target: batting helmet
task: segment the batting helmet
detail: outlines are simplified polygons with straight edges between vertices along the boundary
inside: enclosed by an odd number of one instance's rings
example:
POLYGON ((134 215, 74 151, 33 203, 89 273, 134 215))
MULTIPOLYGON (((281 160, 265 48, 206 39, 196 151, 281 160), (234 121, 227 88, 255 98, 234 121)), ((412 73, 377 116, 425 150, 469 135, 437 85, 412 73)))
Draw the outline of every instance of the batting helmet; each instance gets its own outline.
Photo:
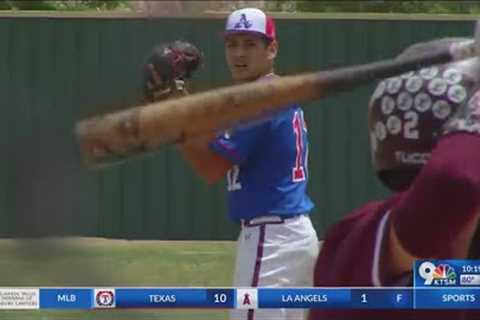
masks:
MULTIPOLYGON (((480 63, 478 57, 459 62, 434 66, 416 71, 409 72, 397 77, 385 79, 378 84, 370 100, 368 118, 373 165, 382 183, 394 191, 402 191, 408 188, 419 171, 428 160, 435 142, 441 131, 443 125, 461 104, 465 103, 480 80, 480 63)), ((466 38, 446 38, 428 42, 416 44, 406 49, 398 58, 421 54, 425 52, 433 51, 456 42, 471 40, 466 38)))

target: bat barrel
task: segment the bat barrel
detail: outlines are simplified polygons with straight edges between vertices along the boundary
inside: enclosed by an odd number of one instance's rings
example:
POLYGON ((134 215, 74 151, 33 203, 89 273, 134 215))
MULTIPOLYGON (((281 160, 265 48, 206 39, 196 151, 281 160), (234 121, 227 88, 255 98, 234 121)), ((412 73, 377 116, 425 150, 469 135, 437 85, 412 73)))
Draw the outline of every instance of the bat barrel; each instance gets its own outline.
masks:
POLYGON ((83 163, 88 167, 100 167, 103 165, 109 165, 120 162, 134 153, 140 152, 143 144, 139 139, 139 125, 138 118, 140 107, 135 108, 103 116, 99 116, 77 122, 75 129, 75 135, 78 142, 83 163))

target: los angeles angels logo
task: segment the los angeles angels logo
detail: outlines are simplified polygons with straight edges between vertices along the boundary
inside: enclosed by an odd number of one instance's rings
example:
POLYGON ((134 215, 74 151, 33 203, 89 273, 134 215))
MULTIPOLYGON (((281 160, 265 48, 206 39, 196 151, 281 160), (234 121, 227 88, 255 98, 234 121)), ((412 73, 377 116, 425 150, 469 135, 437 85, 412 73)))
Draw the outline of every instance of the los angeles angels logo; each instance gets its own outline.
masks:
POLYGON ((241 309, 257 309, 258 307, 258 293, 256 288, 238 288, 236 292, 236 308, 241 309))
POLYGON ((246 294, 245 292, 243 301, 242 305, 251 305, 250 296, 247 292, 246 294))

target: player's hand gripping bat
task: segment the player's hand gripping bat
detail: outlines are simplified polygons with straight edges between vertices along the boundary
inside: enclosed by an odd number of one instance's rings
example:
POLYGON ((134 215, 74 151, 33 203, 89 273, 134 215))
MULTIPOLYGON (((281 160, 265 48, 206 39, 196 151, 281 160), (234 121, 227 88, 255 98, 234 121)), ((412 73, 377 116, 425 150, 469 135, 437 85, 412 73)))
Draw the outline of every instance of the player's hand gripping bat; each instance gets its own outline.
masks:
POLYGON ((287 76, 267 81, 260 81, 213 90, 163 102, 154 103, 80 121, 76 124, 75 133, 79 144, 83 162, 90 167, 97 167, 101 165, 108 165, 146 152, 158 150, 164 144, 181 142, 188 138, 209 132, 226 129, 242 121, 258 118, 290 104, 308 102, 338 93, 375 80, 393 76, 432 65, 461 60, 477 56, 480 51, 480 23, 477 22, 474 40, 458 43, 435 52, 429 52, 422 55, 405 59, 396 59, 384 60, 368 64, 292 76, 287 76))

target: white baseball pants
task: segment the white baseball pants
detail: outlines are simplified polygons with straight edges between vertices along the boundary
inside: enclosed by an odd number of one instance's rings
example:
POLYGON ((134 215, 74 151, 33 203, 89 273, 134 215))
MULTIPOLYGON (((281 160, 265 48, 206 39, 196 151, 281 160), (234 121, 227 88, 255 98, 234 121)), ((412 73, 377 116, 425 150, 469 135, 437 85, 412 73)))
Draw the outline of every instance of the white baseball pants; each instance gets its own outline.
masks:
MULTIPOLYGON (((243 224, 237 243, 237 253, 234 277, 234 287, 312 287, 314 269, 319 250, 318 238, 308 215, 300 215, 292 218, 284 219, 274 216, 257 218, 243 224)), ((230 320, 305 320, 307 312, 303 309, 258 309, 256 310, 231 310, 230 320)))

